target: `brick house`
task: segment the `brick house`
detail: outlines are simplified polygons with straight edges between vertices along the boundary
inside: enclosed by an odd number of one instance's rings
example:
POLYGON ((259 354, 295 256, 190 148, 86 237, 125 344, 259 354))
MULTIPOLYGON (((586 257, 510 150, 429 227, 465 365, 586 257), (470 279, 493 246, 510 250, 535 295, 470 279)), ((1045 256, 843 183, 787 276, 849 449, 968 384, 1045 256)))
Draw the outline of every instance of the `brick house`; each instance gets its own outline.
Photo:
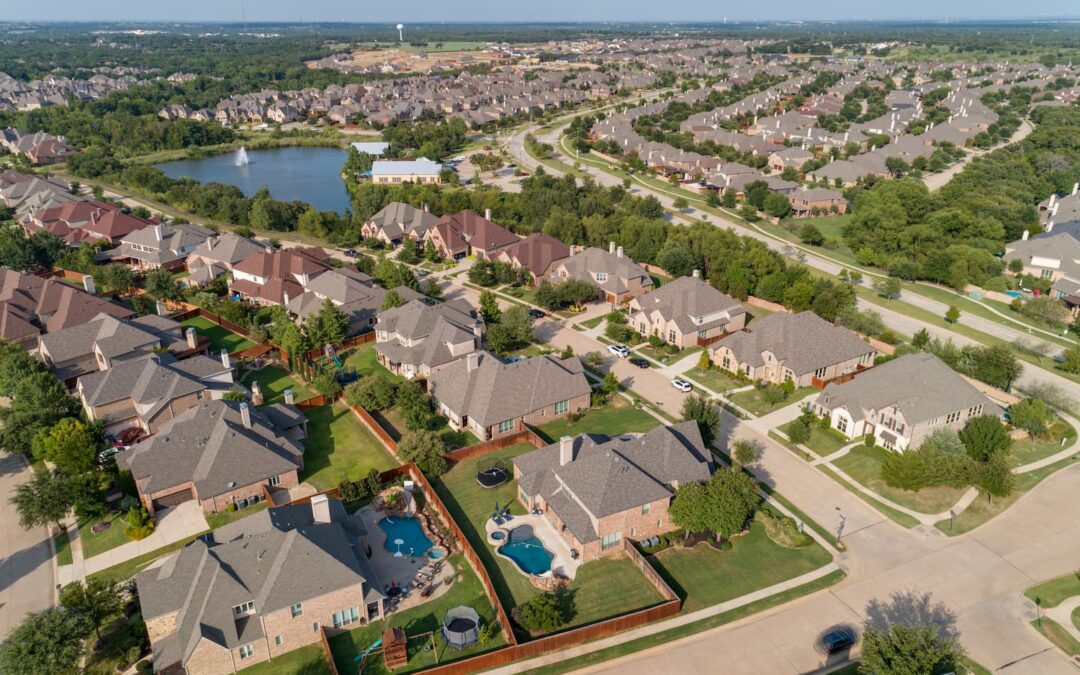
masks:
POLYGON ((298 471, 303 468, 303 448, 290 431, 305 424, 303 415, 292 406, 282 404, 256 409, 243 402, 216 400, 201 403, 162 425, 157 433, 116 455, 118 466, 131 472, 142 503, 150 513, 191 500, 198 501, 204 513, 215 513, 226 509, 230 502, 243 506, 261 500, 263 486, 288 488, 298 485, 298 471))
POLYGON ((839 191, 823 188, 808 188, 804 186, 788 195, 791 202, 793 217, 800 218, 831 214, 843 214, 847 212, 848 202, 839 191))
POLYGON ((491 212, 489 208, 483 217, 469 210, 443 216, 428 229, 425 235, 425 241, 432 241, 441 256, 451 259, 458 259, 473 255, 483 259, 492 260, 499 251, 519 241, 519 237, 501 226, 491 221, 491 212))
POLYGON ((320 642, 324 633, 333 635, 383 617, 385 599, 380 581, 367 558, 367 532, 359 516, 349 516, 340 502, 319 494, 307 502, 272 508, 209 532, 170 556, 165 562, 136 576, 139 600, 153 652, 154 672, 214 674, 233 673, 254 664, 269 661, 299 648, 320 642))
POLYGON ((741 374, 752 380, 781 384, 790 380, 797 387, 810 386, 815 379, 825 381, 872 366, 877 353, 875 348, 847 329, 828 322, 808 310, 797 314, 777 313, 752 322, 743 330, 724 337, 710 348, 710 359, 721 369, 741 374))
POLYGON ((692 276, 679 278, 641 297, 633 298, 630 302, 630 327, 646 336, 657 336, 668 343, 684 348, 706 343, 725 334, 743 328, 746 320, 746 311, 738 301, 716 289, 699 277, 699 273, 696 269, 692 276))
POLYGON ((379 362, 392 372, 409 379, 426 378, 455 361, 479 350, 483 334, 483 326, 474 308, 462 299, 433 304, 427 299, 418 299, 401 306, 380 312, 375 330, 376 336, 376 350, 379 362))
POLYGON ((403 202, 392 202, 376 213, 361 226, 360 231, 363 237, 376 239, 391 247, 399 245, 405 239, 411 240, 418 249, 421 245, 427 232, 439 219, 425 208, 419 209, 403 202))
POLYGON ((601 435, 584 434, 574 437, 564 436, 556 443, 519 456, 513 460, 514 476, 518 483, 517 499, 529 509, 540 509, 569 545, 586 561, 621 552, 623 538, 639 541, 677 529, 668 516, 668 509, 678 486, 707 480, 711 473, 710 453, 706 448, 696 423, 690 420, 674 426, 658 426, 643 436, 611 438, 601 435))
POLYGON ((429 392, 436 401, 441 414, 447 417, 451 426, 458 430, 468 429, 483 441, 513 434, 526 429, 525 425, 540 425, 571 413, 589 409, 591 389, 578 357, 563 359, 548 355, 531 357, 514 363, 503 363, 488 352, 474 352, 431 374, 427 381, 429 392))
POLYGON ((622 247, 610 242, 608 251, 590 247, 554 263, 546 276, 553 285, 574 277, 597 287, 599 299, 612 304, 621 304, 651 291, 654 285, 651 277, 647 271, 624 254, 622 247))
POLYGON ((533 233, 499 251, 495 259, 509 264, 514 267, 528 269, 532 275, 534 285, 538 280, 543 278, 552 265, 570 256, 571 252, 570 247, 561 241, 548 235, 537 233, 533 233))

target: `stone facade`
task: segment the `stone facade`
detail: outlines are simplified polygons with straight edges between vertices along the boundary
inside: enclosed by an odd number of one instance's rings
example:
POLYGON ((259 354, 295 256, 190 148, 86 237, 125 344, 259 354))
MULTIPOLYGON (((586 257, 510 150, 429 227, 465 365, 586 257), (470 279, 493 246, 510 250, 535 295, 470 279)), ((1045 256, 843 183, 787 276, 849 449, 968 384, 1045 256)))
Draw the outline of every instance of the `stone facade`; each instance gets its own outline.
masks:
POLYGON ((811 386, 814 378, 825 381, 856 371, 861 367, 873 366, 874 352, 826 366, 814 372, 802 373, 795 373, 783 364, 772 352, 766 351, 761 354, 764 362, 761 366, 752 366, 747 363, 740 363, 730 348, 720 345, 712 353, 712 359, 715 365, 730 372, 744 375, 754 381, 764 381, 781 385, 790 379, 797 387, 811 386))

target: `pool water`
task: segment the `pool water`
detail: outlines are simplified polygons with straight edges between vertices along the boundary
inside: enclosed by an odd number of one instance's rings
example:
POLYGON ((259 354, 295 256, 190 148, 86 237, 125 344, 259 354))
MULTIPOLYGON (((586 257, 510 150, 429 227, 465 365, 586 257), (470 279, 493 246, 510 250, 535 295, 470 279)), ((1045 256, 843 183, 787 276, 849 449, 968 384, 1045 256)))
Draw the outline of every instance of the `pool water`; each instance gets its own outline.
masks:
POLYGON ((541 540, 533 534, 531 526, 520 526, 509 533, 508 542, 498 548, 498 552, 512 560, 525 573, 536 576, 544 574, 550 571, 554 555, 545 548, 541 540))
POLYGON ((384 545, 385 549, 393 553, 399 552, 405 555, 423 556, 435 544, 425 534, 419 520, 414 517, 395 518, 385 517, 377 524, 386 534, 384 545), (400 540, 400 544, 396 543, 400 540))

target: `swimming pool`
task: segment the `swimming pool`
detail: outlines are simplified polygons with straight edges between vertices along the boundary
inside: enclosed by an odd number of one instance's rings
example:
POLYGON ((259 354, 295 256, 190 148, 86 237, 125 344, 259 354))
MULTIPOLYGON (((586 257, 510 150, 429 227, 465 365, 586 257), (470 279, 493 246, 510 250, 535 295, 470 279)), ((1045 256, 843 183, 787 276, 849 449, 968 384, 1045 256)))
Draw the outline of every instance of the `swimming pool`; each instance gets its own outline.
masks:
POLYGON ((385 549, 395 554, 421 556, 428 552, 435 543, 427 537, 419 520, 414 517, 393 518, 387 517, 379 521, 378 525, 386 534, 384 545, 385 549))
POLYGON ((531 526, 521 525, 508 532, 507 543, 499 547, 496 551, 514 562, 520 570, 530 575, 539 576, 550 571, 554 555, 544 547, 543 542, 535 535, 531 526))
POLYGON ((1004 294, 1009 297, 1016 298, 1022 298, 1024 294, 1018 291, 1006 291, 1004 294))

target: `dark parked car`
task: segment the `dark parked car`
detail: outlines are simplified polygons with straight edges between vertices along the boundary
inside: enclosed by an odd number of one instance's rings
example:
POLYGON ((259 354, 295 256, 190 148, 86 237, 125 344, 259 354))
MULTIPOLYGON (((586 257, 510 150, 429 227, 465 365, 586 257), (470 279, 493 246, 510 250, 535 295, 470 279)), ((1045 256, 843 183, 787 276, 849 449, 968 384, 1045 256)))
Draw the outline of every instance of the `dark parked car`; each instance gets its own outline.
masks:
POLYGON ((820 653, 829 655, 850 649, 858 640, 858 635, 855 629, 847 626, 840 626, 831 629, 824 633, 819 639, 816 648, 820 653))
POLYGON ((546 317, 546 313, 538 309, 533 308, 529 310, 530 316, 537 319, 546 317))
POLYGON ((650 367, 649 361, 643 358, 638 357, 634 357, 629 360, 631 364, 640 368, 646 369, 650 367))
POLYGON ((358 257, 359 253, 356 249, 348 249, 343 252, 345 256, 350 258, 354 258, 358 257))

